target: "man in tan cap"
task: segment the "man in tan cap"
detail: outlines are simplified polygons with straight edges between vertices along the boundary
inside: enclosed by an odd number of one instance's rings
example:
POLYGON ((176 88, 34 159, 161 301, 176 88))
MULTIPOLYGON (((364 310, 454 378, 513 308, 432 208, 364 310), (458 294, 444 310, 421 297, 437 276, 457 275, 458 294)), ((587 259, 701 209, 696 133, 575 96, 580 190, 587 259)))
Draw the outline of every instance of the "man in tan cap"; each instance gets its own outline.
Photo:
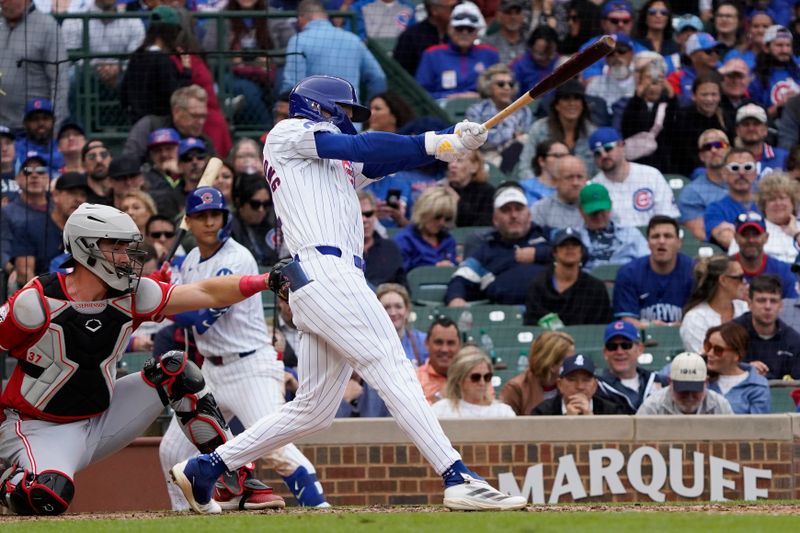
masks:
POLYGON ((788 152, 781 148, 772 146, 765 142, 768 133, 767 118, 767 112, 763 107, 751 103, 738 108, 736 115, 736 132, 735 145, 746 149, 752 153, 758 165, 759 178, 774 170, 784 170, 788 152))

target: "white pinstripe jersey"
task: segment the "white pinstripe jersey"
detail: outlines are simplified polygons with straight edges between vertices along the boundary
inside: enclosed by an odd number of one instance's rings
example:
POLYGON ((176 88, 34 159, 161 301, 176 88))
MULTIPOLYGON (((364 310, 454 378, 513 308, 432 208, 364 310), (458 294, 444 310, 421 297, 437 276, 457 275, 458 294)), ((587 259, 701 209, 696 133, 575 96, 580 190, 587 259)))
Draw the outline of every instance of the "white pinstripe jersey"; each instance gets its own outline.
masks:
POLYGON ((323 245, 337 246, 345 253, 361 256, 363 249, 363 230, 360 205, 355 191, 373 181, 362 175, 363 163, 319 158, 313 134, 318 131, 340 132, 336 126, 327 122, 314 122, 304 119, 287 119, 278 123, 268 134, 264 149, 264 167, 266 177, 271 189, 276 212, 281 222, 286 244, 292 254, 308 246, 323 245))
MULTIPOLYGON (((265 346, 269 341, 266 325, 263 319, 263 310, 260 292, 233 306, 223 315, 203 334, 198 334, 195 327, 195 340, 200 353, 209 356, 222 356, 248 352, 265 346)), ((227 275, 258 275, 258 267, 250 251, 230 237, 215 254, 209 258, 201 261, 199 248, 192 249, 187 255, 180 268, 179 283, 186 284, 208 278, 227 275)))

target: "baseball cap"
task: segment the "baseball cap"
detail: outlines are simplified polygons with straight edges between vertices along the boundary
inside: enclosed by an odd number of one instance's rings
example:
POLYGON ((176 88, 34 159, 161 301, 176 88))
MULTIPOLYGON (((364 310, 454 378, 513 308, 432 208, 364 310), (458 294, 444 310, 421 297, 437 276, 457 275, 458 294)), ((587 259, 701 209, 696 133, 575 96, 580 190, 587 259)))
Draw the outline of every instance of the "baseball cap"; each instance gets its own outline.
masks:
POLYGON ((591 150, 595 150, 608 143, 615 142, 622 140, 622 137, 616 129, 609 127, 602 127, 596 129, 590 136, 588 140, 589 147, 591 150))
POLYGON ((703 23, 697 15, 685 14, 673 19, 673 28, 677 34, 689 29, 699 32, 703 30, 703 23))
POLYGON ((567 357, 563 360, 559 375, 561 378, 577 371, 584 371, 594 376, 595 370, 595 366, 591 357, 581 354, 577 354, 567 357))
POLYGON ((24 114, 26 118, 30 113, 39 112, 44 112, 53 115, 53 107, 52 103, 49 99, 43 98, 35 98, 27 101, 25 107, 24 114))
POLYGON ((693 352, 682 352, 672 359, 670 367, 670 375, 671 385, 674 390, 680 392, 698 392, 704 390, 707 373, 706 364, 702 357, 698 354, 693 352))
POLYGON ((77 122, 73 121, 66 121, 59 127, 58 132, 55 139, 60 139, 63 133, 69 130, 73 130, 78 131, 81 135, 85 135, 85 131, 82 126, 80 126, 77 122))
POLYGON ((751 211, 752 212, 743 213, 737 216, 736 223, 736 232, 740 233, 745 229, 749 227, 755 228, 758 232, 762 234, 766 232, 766 226, 763 218, 759 213, 751 211))
POLYGON ((172 128, 161 128, 153 131, 149 134, 147 147, 148 149, 163 144, 169 144, 180 145, 180 137, 177 131, 172 128))
POLYGON ((637 329, 632 323, 622 320, 618 320, 611 323, 605 328, 604 335, 604 343, 607 343, 611 339, 615 337, 620 336, 637 343, 640 341, 639 333, 637 329))
POLYGON ((138 159, 130 156, 123 155, 113 159, 109 166, 108 176, 113 179, 121 179, 137 175, 141 173, 141 166, 138 159))
POLYGON ((35 150, 28 150, 22 160, 21 167, 25 167, 30 160, 37 160, 42 161, 45 165, 49 165, 49 159, 46 153, 35 150))
POLYGON ((110 151, 103 141, 99 139, 88 139, 84 145, 81 151, 81 156, 84 160, 89 151, 98 148, 102 148, 110 151))
POLYGON ((4 125, 0 125, 0 136, 9 138, 13 140, 15 137, 12 131, 9 127, 4 125))
POLYGON ((574 79, 568 80, 556 89, 554 95, 554 101, 562 97, 578 95, 579 96, 585 96, 585 89, 582 83, 574 79))
POLYGON ((161 5, 152 10, 150 19, 151 23, 175 26, 180 26, 180 16, 177 10, 169 6, 161 5))
POLYGON ((612 204, 608 191, 603 185, 595 183, 589 183, 580 190, 579 199, 580 206, 584 213, 589 214, 604 210, 611 210, 612 204))
POLYGON ((67 190, 82 189, 88 193, 91 191, 88 185, 87 177, 85 173, 75 172, 66 172, 57 179, 54 188, 61 191, 67 190))
POLYGON ((632 5, 629 1, 625 0, 610 0, 603 4, 601 13, 603 18, 607 17, 611 13, 617 11, 625 11, 632 15, 634 14, 634 10, 632 5))
POLYGON ((524 192, 520 188, 513 186, 501 188, 494 199, 494 209, 498 209, 510 203, 515 202, 527 206, 527 198, 524 192))
POLYGON ((620 32, 616 32, 612 34, 614 35, 616 42, 616 48, 619 48, 621 46, 626 47, 631 50, 635 49, 634 48, 634 44, 632 38, 628 35, 624 33, 620 32))
POLYGON ((710 34, 703 32, 699 32, 690 36, 686 42, 685 49, 686 55, 689 56, 696 52, 714 49, 720 46, 720 43, 713 38, 710 34))
POLYGON ((558 230, 554 235, 551 243, 554 248, 562 244, 568 240, 574 240, 582 245, 582 241, 579 234, 577 230, 568 227, 558 230))
POLYGON ((746 76, 750 76, 750 69, 745 61, 738 57, 734 57, 725 62, 718 70, 719 74, 726 75, 736 73, 740 73, 746 76))
POLYGON ((459 4, 454 9, 450 17, 450 25, 453 27, 468 27, 476 29, 482 28, 484 25, 484 20, 478 8, 473 4, 459 4))
POLYGON ((786 39, 792 42, 793 38, 791 33, 786 27, 779 25, 771 25, 766 31, 763 38, 763 42, 765 45, 777 39, 786 39))
POLYGON ((501 12, 505 12, 511 9, 516 8, 523 9, 530 4, 522 0, 501 0, 499 5, 499 9, 501 12))
POLYGON ((752 118, 757 120, 762 123, 767 124, 767 114, 763 107, 753 103, 749 103, 741 107, 737 110, 735 123, 738 124, 745 119, 752 118))
POLYGON ((187 153, 192 150, 199 150, 204 152, 208 151, 203 140, 198 138, 193 137, 189 137, 181 140, 179 144, 179 149, 178 153, 179 157, 183 156, 187 153))

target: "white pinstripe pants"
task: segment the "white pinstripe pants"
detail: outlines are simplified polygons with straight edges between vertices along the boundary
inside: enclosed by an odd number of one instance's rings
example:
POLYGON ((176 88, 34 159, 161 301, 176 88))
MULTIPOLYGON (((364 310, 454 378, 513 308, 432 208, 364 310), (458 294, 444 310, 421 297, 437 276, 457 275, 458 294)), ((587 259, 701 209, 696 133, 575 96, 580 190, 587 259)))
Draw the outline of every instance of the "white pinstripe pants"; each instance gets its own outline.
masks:
POLYGON ((328 428, 332 422, 353 368, 379 394, 399 425, 437 472, 441 474, 460 457, 448 439, 424 397, 423 392, 389 317, 366 283, 362 272, 353 265, 351 256, 336 257, 318 254, 314 249, 300 254, 303 269, 312 282, 289 296, 295 324, 301 332, 298 359, 300 384, 296 399, 282 407, 278 413, 263 418, 244 432, 218 448, 217 452, 230 469, 237 468, 272 450, 304 436, 328 428))

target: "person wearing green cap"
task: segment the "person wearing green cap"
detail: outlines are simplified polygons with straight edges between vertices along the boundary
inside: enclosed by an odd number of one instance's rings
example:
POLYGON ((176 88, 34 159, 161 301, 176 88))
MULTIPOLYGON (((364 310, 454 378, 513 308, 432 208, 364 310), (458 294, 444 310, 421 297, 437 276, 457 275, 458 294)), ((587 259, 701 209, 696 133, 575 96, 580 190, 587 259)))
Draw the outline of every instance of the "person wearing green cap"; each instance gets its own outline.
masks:
POLYGON ((612 203, 608 190, 602 185, 595 183, 589 183, 581 191, 579 197, 579 203, 581 215, 584 221, 584 227, 579 229, 580 236, 587 250, 583 266, 584 270, 590 271, 597 266, 605 264, 614 264, 623 265, 634 259, 648 255, 649 249, 646 240, 636 227, 622 227, 612 219, 612 203))
POLYGON ((128 67, 120 86, 120 101, 132 124, 146 115, 170 115, 170 97, 176 89, 190 85, 192 80, 192 70, 189 56, 184 54, 180 56, 183 69, 179 69, 171 57, 178 53, 176 42, 182 30, 181 26, 180 15, 176 9, 163 5, 155 8, 151 13, 149 26, 143 42, 131 56, 128 67))

